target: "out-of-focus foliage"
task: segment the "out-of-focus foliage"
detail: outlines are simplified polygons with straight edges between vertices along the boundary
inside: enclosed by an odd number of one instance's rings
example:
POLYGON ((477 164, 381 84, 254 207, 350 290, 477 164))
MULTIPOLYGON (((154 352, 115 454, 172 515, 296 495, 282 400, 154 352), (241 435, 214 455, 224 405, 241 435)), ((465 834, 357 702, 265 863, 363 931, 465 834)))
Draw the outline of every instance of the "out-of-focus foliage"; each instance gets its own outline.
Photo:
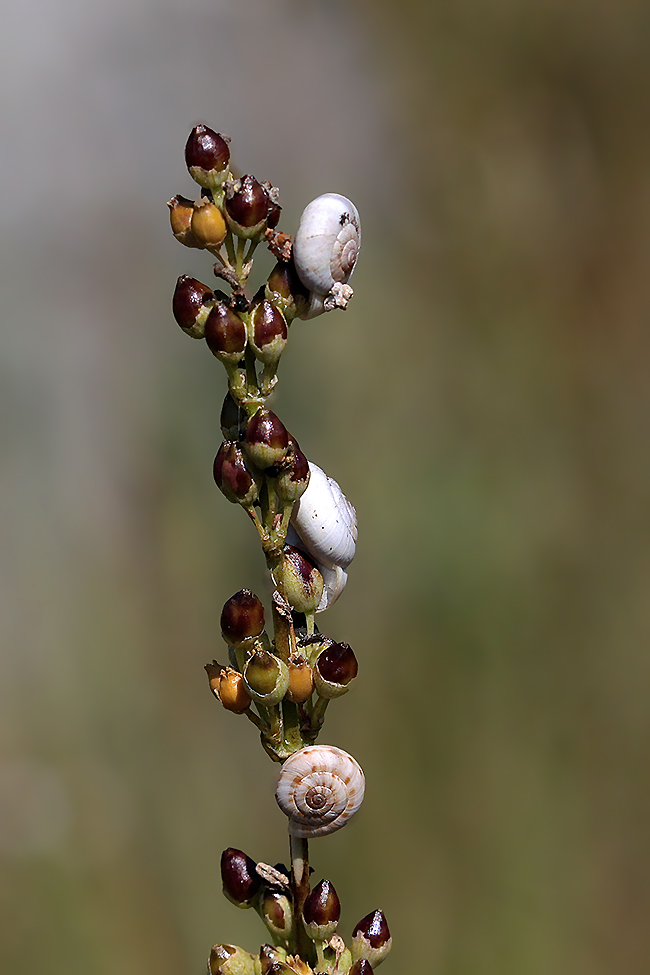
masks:
POLYGON ((374 907, 385 910, 396 942, 385 971, 463 975, 641 975, 650 965, 648 842, 650 403, 649 362, 650 166, 648 10, 641 2, 331 2, 235 0, 95 5, 39 2, 8 16, 4 116, 3 339, 3 648, 0 688, 0 969, 19 975, 43 967, 49 975, 178 975, 199 969, 213 941, 259 945, 262 925, 221 898, 219 852, 232 845, 270 863, 285 857, 285 823, 271 798, 276 774, 244 720, 222 712, 210 696, 201 665, 222 652, 218 624, 222 602, 244 585, 268 596, 254 533, 241 512, 223 501, 210 480, 224 383, 219 364, 175 327, 169 307, 176 276, 186 271, 210 282, 208 261, 177 246, 167 227, 166 199, 192 190, 181 150, 197 120, 229 133, 240 169, 280 185, 289 233, 306 201, 327 189, 349 194, 362 214, 364 244, 349 312, 293 326, 274 406, 309 456, 338 480, 359 511, 360 541, 346 592, 321 625, 353 646, 361 665, 357 689, 330 709, 325 738, 357 756, 369 779, 365 807, 349 829, 313 844, 313 864, 338 887, 345 931, 374 907))

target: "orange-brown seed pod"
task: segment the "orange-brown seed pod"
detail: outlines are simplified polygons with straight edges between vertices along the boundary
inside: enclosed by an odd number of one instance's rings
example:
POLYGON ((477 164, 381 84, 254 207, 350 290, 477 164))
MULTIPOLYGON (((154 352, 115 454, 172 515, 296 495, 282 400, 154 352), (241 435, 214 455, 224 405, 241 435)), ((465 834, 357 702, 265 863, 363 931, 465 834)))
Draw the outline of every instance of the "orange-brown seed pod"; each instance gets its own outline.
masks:
POLYGON ((295 654, 290 657, 288 666, 289 672, 289 688, 286 696, 288 700, 294 703, 303 703, 309 699, 313 692, 314 686, 312 671, 306 658, 301 654, 295 654))
POLYGON ((177 240, 186 246, 190 247, 203 249, 205 246, 194 234, 191 227, 195 206, 194 201, 188 199, 178 194, 167 203, 170 210, 170 220, 172 232, 177 240))
POLYGON ((241 674, 231 668, 227 668, 221 672, 219 682, 218 691, 219 697, 224 708, 239 714, 244 712, 251 705, 251 697, 246 688, 241 674))
POLYGON ((191 230, 195 238, 200 242, 200 246, 218 248, 226 238, 227 228, 226 223, 221 211, 210 199, 204 198, 195 205, 191 220, 191 230))

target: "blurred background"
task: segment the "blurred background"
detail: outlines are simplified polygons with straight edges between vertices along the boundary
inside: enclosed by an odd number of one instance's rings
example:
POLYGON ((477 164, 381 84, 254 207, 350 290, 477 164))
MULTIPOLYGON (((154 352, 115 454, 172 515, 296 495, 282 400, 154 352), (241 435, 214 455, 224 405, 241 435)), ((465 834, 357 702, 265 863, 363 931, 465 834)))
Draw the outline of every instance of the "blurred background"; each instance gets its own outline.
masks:
MULTIPOLYGON (((225 373, 204 347, 184 337, 171 316, 171 294, 181 272, 211 281, 210 261, 172 239, 165 202, 176 193, 195 195, 182 158, 187 133, 200 121, 232 136, 233 163, 281 188, 282 229, 293 232, 305 203, 330 189, 352 197, 362 214, 364 241, 350 311, 293 326, 274 406, 309 456, 336 478, 359 511, 359 545, 344 597, 319 623, 328 634, 353 645, 361 666, 357 688, 330 710, 324 739, 352 751, 368 774, 367 802, 351 827, 312 845, 313 867, 334 882, 343 903, 342 934, 373 908, 385 910, 396 944, 383 972, 453 975, 634 975, 650 970, 649 775, 650 215, 650 13, 642 0, 437 0, 320 0, 115 0, 111 3, 36 0, 5 7, 2 70, 2 538, 0 734, 0 968, 16 975, 43 969, 49 975, 181 975, 202 971, 211 944, 229 940, 256 951, 264 931, 254 912, 237 911, 220 894, 219 856, 228 845, 271 863, 286 856, 286 824, 272 797, 276 774, 247 721, 223 712, 209 694, 202 664, 223 652, 218 626, 222 603, 243 585, 269 596, 254 531, 211 483, 225 373)), ((272 264, 260 257, 255 287, 272 264)))

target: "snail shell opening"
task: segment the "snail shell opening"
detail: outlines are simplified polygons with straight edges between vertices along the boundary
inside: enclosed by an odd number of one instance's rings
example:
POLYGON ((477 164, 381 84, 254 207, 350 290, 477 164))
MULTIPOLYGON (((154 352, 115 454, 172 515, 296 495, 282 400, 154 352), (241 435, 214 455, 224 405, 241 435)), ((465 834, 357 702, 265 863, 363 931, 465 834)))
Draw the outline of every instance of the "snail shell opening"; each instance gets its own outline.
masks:
POLYGON ((365 789, 365 779, 362 769, 353 757, 341 749, 325 745, 306 746, 294 754, 283 764, 276 792, 276 801, 289 820, 289 831, 299 838, 310 838, 329 834, 343 827, 358 810, 362 802, 365 789))

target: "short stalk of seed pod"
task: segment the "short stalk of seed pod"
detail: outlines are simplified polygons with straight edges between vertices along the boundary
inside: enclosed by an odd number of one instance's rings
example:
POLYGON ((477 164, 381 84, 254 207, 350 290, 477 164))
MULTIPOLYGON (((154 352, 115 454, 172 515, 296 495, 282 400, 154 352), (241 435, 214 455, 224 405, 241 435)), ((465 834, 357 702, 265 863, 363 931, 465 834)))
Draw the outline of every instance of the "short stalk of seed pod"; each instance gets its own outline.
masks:
POLYGON ((307 614, 313 614, 320 601, 323 590, 323 578, 315 565, 301 552, 293 546, 285 545, 280 562, 272 570, 272 577, 275 584, 295 612, 307 614))
POLYGON ((271 411, 261 408, 249 419, 246 427, 243 447, 248 457, 255 466, 262 470, 279 465, 284 461, 289 443, 289 435, 282 421, 271 411))
POLYGON ((223 441, 215 458, 213 469, 213 475, 216 484, 229 501, 240 504, 248 510, 258 498, 262 480, 259 474, 252 465, 247 464, 245 456, 239 444, 231 441, 223 441))
POLYGON ((201 246, 209 250, 213 253, 218 252, 226 236, 227 226, 221 211, 210 198, 204 197, 199 202, 195 203, 191 221, 191 232, 199 242, 201 246))
POLYGON ((274 965, 278 963, 286 963, 287 951, 280 946, 273 946, 266 944, 261 946, 259 953, 260 975, 269 975, 274 965))
POLYGON ((246 687, 253 700, 264 707, 270 707, 279 703, 284 697, 288 688, 289 680, 288 667, 280 658, 265 650, 256 650, 248 659, 244 667, 243 676, 246 687))
POLYGON ((175 319, 184 332, 194 338, 202 339, 205 335, 205 324, 216 299, 213 291, 199 281, 187 275, 181 275, 177 282, 172 302, 172 310, 175 319))
POLYGON ((324 879, 318 883, 308 895, 305 900, 302 912, 303 923, 308 936, 316 943, 322 943, 330 940, 335 933, 340 918, 341 910, 340 902, 334 887, 329 880, 324 879))
POLYGON ((255 975, 255 965, 253 956, 238 946, 226 944, 219 944, 212 947, 208 962, 208 975, 255 975))
POLYGON ((383 961, 389 952, 392 945, 392 938, 384 915, 381 910, 375 910, 362 919, 354 928, 351 945, 352 956, 354 962, 364 958, 375 968, 383 961))
POLYGON ((170 223, 174 237, 185 246, 192 248, 204 249, 205 245, 194 234, 191 227, 195 206, 195 202, 180 195, 177 195, 167 202, 170 212, 170 223))
POLYGON ((241 908, 250 908, 262 886, 262 881, 256 870, 256 862, 242 851, 234 848, 229 848, 223 851, 220 863, 223 888, 223 893, 230 902, 241 908))
POLYGON ((237 649, 245 650, 252 649, 257 639, 263 632, 265 622, 263 605, 257 596, 248 589, 242 589, 227 600, 222 611, 220 621, 222 637, 226 643, 237 649))
POLYGON ((293 653, 289 658, 289 685, 287 693, 287 699, 291 702, 297 704, 302 704, 309 700, 312 695, 314 688, 314 682, 311 668, 305 656, 300 653, 293 653))
POLYGON ((266 227, 270 204, 269 197, 264 187, 251 175, 245 175, 240 179, 228 181, 225 185, 225 212, 227 221, 232 233, 241 239, 261 238, 266 227))
POLYGON ((237 313, 222 302, 217 302, 211 310, 205 322, 205 339, 211 351, 225 366, 228 376, 230 392, 237 401, 245 394, 245 378, 238 366, 244 357, 247 341, 245 324, 242 319, 237 313))
POLYGON ((249 334, 249 342, 257 359, 264 364, 260 387, 261 391, 264 396, 270 395, 277 381, 276 373, 279 361, 287 341, 287 324, 282 314, 271 301, 264 299, 255 305, 250 315, 249 334))
POLYGON ((222 190, 222 185, 229 175, 229 169, 230 151, 228 145, 229 139, 204 125, 198 125, 191 132, 185 147, 185 159, 190 175, 200 186, 212 190, 216 197, 222 190))
POLYGON ((288 896, 280 891, 267 887, 262 890, 257 903, 257 910, 272 937, 274 942, 288 946, 293 937, 293 925, 294 921, 292 904, 288 896))
POLYGON ((351 681, 357 676, 358 670, 357 660, 350 646, 345 643, 332 643, 321 652, 316 660, 313 672, 316 689, 321 697, 331 699, 341 696, 347 692, 351 681))
MULTIPOLYGON (((309 462, 294 438, 290 437, 287 453, 275 481, 276 494, 281 501, 287 503, 296 501, 303 495, 308 486, 310 478, 310 471, 309 462)), ((285 536, 292 508, 288 506, 287 521, 284 532, 285 536)))

